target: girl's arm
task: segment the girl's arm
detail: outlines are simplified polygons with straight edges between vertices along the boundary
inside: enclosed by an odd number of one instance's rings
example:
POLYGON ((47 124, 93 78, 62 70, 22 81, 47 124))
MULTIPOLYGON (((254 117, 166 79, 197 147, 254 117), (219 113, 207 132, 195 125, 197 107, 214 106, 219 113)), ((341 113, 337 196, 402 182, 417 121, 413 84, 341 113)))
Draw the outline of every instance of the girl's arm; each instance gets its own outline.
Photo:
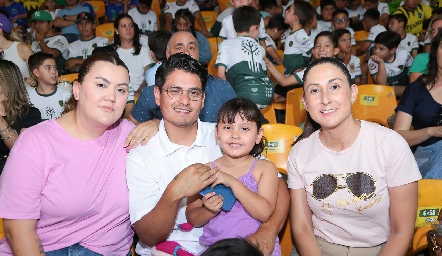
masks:
POLYGON ((412 238, 414 231, 415 217, 416 219, 418 187, 417 181, 405 185, 389 188, 390 200, 390 221, 391 233, 385 245, 379 255, 382 256, 394 256, 405 255, 412 238))
POLYGON ((39 237, 36 232, 37 220, 19 220, 3 219, 4 228, 6 237, 11 248, 12 253, 17 256, 34 256, 38 255, 40 256, 45 255, 44 250, 39 237))
POLYGON ((251 216, 261 222, 265 222, 268 220, 275 210, 277 194, 278 182, 277 171, 274 165, 270 161, 264 160, 259 160, 255 167, 254 173, 261 172, 258 182, 258 193, 254 193, 238 180, 232 176, 222 171, 218 172, 218 179, 212 184, 212 188, 218 184, 223 184, 231 188, 237 199, 251 216))
POLYGON ((397 111, 397 114, 393 129, 399 133, 407 142, 410 146, 414 146, 423 142, 427 140, 432 137, 442 137, 442 126, 429 127, 417 130, 410 131, 412 120, 413 117, 409 114, 401 111, 397 111))
POLYGON ((291 75, 287 77, 283 74, 279 72, 273 64, 266 58, 265 59, 266 66, 271 75, 273 76, 280 85, 284 87, 287 86, 294 85, 298 84, 298 82, 294 76, 295 75, 291 75))
POLYGON ((281 58, 278 54, 274 47, 272 46, 268 46, 267 48, 266 46, 266 51, 273 59, 277 65, 283 65, 283 62, 281 58))
POLYGON ((210 193, 206 194, 203 198, 198 194, 188 198, 188 204, 186 210, 186 215, 187 221, 195 227, 201 227, 208 223, 212 218, 219 214, 220 211, 223 204, 223 198, 219 195, 215 195, 215 191, 210 193))
POLYGON ((291 228, 292 232, 299 255, 304 256, 321 256, 322 254, 313 232, 312 216, 312 212, 308 205, 306 196, 306 192, 303 188, 301 189, 290 189, 290 195, 291 201, 290 210, 291 228))

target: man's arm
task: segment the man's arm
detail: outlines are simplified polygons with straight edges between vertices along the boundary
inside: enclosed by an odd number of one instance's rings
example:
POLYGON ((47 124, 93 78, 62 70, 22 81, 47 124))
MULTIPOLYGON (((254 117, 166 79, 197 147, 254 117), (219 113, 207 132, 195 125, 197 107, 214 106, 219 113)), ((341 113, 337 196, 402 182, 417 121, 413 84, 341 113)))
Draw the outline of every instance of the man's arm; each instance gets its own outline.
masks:
POLYGON ((54 26, 58 28, 62 28, 70 26, 75 24, 76 16, 78 15, 66 15, 64 18, 59 16, 56 17, 54 21, 54 26))
POLYGON ((290 199, 286 183, 283 178, 279 178, 278 185, 278 195, 277 200, 276 207, 275 211, 267 222, 261 224, 258 230, 253 234, 247 237, 248 241, 258 246, 265 256, 269 255, 273 252, 274 248, 275 240, 283 226, 286 220, 290 204, 290 199))
POLYGON ((175 220, 178 210, 180 200, 186 197, 195 195, 204 188, 213 183, 216 179, 217 168, 212 169, 208 166, 198 163, 200 164, 194 164, 186 168, 177 175, 172 182, 170 182, 160 199, 153 209, 148 213, 144 215, 141 219, 134 223, 134 227, 141 241, 149 246, 154 246, 160 242, 164 241, 170 234, 175 224, 175 220))

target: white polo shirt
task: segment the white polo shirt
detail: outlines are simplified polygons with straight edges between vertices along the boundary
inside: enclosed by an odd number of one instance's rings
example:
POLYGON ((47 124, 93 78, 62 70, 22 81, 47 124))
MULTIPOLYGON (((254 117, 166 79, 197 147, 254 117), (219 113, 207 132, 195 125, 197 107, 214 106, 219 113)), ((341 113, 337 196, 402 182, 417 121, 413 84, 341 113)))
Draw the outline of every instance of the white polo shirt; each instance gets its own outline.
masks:
MULTIPOLYGON (((170 141, 165 130, 163 119, 160 123, 158 132, 149 142, 146 146, 140 146, 130 151, 126 162, 127 181, 129 192, 129 207, 131 223, 135 223, 152 210, 157 204, 168 185, 174 178, 178 174, 187 167, 195 163, 208 163, 222 156, 220 148, 216 143, 215 136, 215 124, 202 122, 198 120, 198 129, 195 141, 190 147, 175 144, 170 141)), ((168 240, 179 242, 184 249, 195 254, 201 251, 203 248, 199 243, 199 238, 202 234, 202 228, 194 228, 189 232, 184 232, 174 229, 168 238, 168 240)), ((181 200, 175 224, 180 224, 188 222, 185 215, 187 204, 187 198, 181 200)), ((136 247, 136 252, 141 255, 150 255, 150 248, 139 241, 136 247)))

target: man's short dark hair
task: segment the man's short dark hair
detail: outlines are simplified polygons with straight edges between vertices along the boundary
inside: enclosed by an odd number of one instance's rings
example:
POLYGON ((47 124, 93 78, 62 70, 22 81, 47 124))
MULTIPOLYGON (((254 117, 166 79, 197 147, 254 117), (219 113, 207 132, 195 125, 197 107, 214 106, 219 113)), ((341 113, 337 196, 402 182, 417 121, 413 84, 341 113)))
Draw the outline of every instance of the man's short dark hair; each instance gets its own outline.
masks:
POLYGON ((385 45, 389 50, 391 50, 398 47, 401 41, 401 37, 397 32, 391 31, 386 31, 379 33, 376 37, 374 43, 385 45))
POLYGON ((404 24, 404 29, 406 28, 408 21, 407 17, 403 14, 402 13, 398 13, 396 14, 392 14, 389 19, 394 19, 398 21, 398 23, 403 22, 404 24))
POLYGON ((293 3, 294 7, 294 14, 298 16, 299 22, 303 27, 310 21, 313 19, 313 15, 316 15, 316 12, 314 8, 308 2, 302 1, 296 1, 293 3))
POLYGON ((156 31, 149 35, 148 45, 151 51, 153 51, 157 60, 161 62, 165 60, 166 60, 166 53, 167 45, 171 37, 171 33, 170 33, 166 31, 156 31))
POLYGON ((138 3, 138 4, 142 4, 146 5, 150 10, 152 4, 152 0, 139 0, 138 3))
POLYGON ((39 69, 40 66, 48 59, 55 59, 52 54, 45 53, 41 52, 37 52, 29 57, 28 60, 28 64, 31 74, 34 69, 39 69))
POLYGON ((366 19, 371 20, 373 22, 377 23, 379 22, 380 14, 378 10, 374 8, 369 8, 364 14, 363 18, 366 19))
POLYGON ((250 28, 250 27, 255 25, 259 26, 259 25, 261 21, 261 16, 259 12, 254 8, 250 6, 242 6, 242 7, 235 9, 232 15, 233 22, 235 31, 238 33, 243 32, 249 32, 250 28))
POLYGON ((320 3, 321 10, 322 10, 327 6, 332 6, 336 8, 336 2, 335 4, 334 0, 321 0, 320 3))
POLYGON ((263 254, 258 248, 251 244, 246 240, 242 238, 231 238, 229 239, 224 239, 217 242, 211 245, 201 256, 263 256, 263 254))
POLYGON ((435 15, 442 14, 442 7, 438 7, 440 8, 436 8, 432 10, 432 15, 435 15))
POLYGON ((208 72, 199 62, 188 55, 183 53, 176 53, 163 62, 158 68, 155 75, 155 85, 160 88, 160 93, 168 77, 172 72, 176 70, 181 70, 193 74, 197 75, 200 79, 203 92, 205 88, 208 76, 208 72))
POLYGON ((261 9, 263 10, 267 10, 272 8, 273 7, 279 7, 277 1, 275 0, 261 0, 260 3, 261 9))

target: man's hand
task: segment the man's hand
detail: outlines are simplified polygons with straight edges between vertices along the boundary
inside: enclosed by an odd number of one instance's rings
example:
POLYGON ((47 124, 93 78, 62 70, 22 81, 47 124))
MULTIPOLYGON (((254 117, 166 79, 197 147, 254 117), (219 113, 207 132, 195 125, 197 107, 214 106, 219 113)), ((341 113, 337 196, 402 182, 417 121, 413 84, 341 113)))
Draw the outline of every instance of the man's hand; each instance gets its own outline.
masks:
POLYGON ((153 120, 147 121, 139 124, 131 131, 126 140, 124 146, 125 147, 129 150, 134 148, 141 144, 142 146, 146 145, 151 138, 158 132, 159 124, 159 120, 153 120))
POLYGON ((267 231, 262 231, 265 229, 257 229, 259 230, 245 238, 251 243, 261 250, 264 256, 269 256, 273 252, 275 244, 276 235, 269 235, 267 231))
POLYGON ((36 32, 35 35, 35 41, 43 41, 44 39, 44 34, 36 32))
POLYGON ((216 180, 219 169, 216 167, 212 169, 208 166, 204 165, 200 163, 196 163, 187 167, 179 173, 169 185, 173 185, 173 193, 176 197, 175 200, 179 200, 185 197, 193 196, 198 193, 204 188, 212 184, 216 180))

